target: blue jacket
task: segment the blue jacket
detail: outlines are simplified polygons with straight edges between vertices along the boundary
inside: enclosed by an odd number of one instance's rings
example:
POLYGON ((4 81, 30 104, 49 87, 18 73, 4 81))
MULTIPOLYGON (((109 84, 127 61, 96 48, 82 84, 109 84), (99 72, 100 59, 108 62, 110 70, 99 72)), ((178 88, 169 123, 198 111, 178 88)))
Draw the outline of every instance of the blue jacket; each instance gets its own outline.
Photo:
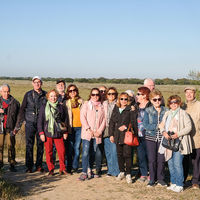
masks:
POLYGON ((163 117, 165 113, 168 109, 162 106, 161 105, 161 110, 159 118, 159 122, 158 121, 158 113, 154 107, 152 106, 145 109, 145 110, 143 122, 143 125, 146 130, 145 134, 151 136, 156 136, 157 130, 158 130, 157 126, 158 128, 158 122, 159 124, 161 122, 163 117))

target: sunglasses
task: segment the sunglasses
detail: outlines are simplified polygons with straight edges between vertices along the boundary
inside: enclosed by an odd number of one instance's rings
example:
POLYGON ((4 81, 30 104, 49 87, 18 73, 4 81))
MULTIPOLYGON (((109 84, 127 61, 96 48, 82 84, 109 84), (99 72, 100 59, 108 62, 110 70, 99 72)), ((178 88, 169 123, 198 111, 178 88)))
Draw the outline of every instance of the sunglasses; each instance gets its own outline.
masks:
POLYGON ((77 89, 72 89, 74 90, 70 90, 67 92, 72 93, 73 92, 77 92, 77 89))
POLYGON ((100 93, 105 93, 107 91, 105 90, 100 90, 100 93))
POLYGON ((120 98, 121 102, 122 100, 127 101, 129 100, 126 98, 120 98))
POLYGON ((170 101, 170 104, 176 104, 180 102, 177 100, 173 101, 170 101))
POLYGON ((137 92, 137 96, 143 95, 144 94, 138 93, 137 92))
POLYGON ((110 93, 106 94, 110 96, 111 95, 116 95, 116 93, 110 93))
POLYGON ((91 96, 100 96, 98 92, 98 94, 93 94, 95 93, 91 94, 91 96))
POLYGON ((151 99, 155 102, 159 101, 159 102, 163 99, 159 98, 153 98, 155 99, 151 99))

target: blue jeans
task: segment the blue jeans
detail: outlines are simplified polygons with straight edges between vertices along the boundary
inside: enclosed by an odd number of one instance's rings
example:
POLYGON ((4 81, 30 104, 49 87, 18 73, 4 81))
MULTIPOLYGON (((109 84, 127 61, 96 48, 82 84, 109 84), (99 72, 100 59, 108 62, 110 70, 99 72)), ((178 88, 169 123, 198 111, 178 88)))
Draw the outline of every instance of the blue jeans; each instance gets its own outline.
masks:
POLYGON ((96 170, 99 171, 101 170, 101 166, 102 154, 100 148, 100 144, 96 144, 96 139, 91 139, 90 141, 86 140, 83 139, 82 142, 82 169, 83 167, 82 171, 85 173, 87 173, 88 168, 92 169, 93 168, 94 160, 96 163, 96 170))
POLYGON ((179 151, 177 152, 172 152, 172 156, 168 161, 168 165, 170 173, 170 180, 172 184, 176 184, 178 186, 183 186, 184 177, 183 170, 183 166, 182 162, 183 160, 183 156, 179 151))
POLYGON ((110 138, 108 137, 106 138, 104 138, 104 146, 105 154, 107 162, 108 171, 107 174, 109 174, 113 176, 116 176, 120 173, 118 164, 117 153, 116 144, 110 142, 110 138))
POLYGON ((148 174, 148 160, 147 156, 146 143, 145 139, 142 137, 138 137, 139 139, 139 146, 137 148, 138 157, 139 163, 139 167, 141 175, 142 176, 147 176, 148 174))
POLYGON ((66 157, 66 162, 67 170, 70 171, 71 171, 72 167, 74 169, 78 169, 79 167, 79 159, 80 153, 81 135, 81 127, 76 127, 72 128, 72 133, 68 135, 68 137, 66 141, 65 140, 66 157))

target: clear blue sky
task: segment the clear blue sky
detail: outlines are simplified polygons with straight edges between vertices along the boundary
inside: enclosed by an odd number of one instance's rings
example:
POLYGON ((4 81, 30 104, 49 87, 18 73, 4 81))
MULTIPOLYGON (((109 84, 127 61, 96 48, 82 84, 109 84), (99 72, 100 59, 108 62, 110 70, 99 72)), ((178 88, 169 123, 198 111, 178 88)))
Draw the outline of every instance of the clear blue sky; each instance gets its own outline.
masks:
POLYGON ((200 1, 196 0, 78 0, 0 0, 0 76, 28 76, 39 75, 43 77, 86 77, 129 78, 143 78, 147 77, 158 78, 179 78, 186 77, 191 69, 200 70, 200 1))

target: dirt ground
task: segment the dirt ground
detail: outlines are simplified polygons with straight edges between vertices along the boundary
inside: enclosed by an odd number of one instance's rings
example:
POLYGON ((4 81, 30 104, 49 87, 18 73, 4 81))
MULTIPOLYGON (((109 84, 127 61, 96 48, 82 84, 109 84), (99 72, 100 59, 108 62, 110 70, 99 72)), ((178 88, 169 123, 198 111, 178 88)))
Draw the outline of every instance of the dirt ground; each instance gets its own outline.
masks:
MULTIPOLYGON (((178 194, 167 190, 166 187, 156 186, 152 188, 146 188, 147 183, 142 183, 137 180, 135 180, 135 176, 132 177, 133 183, 128 185, 125 180, 120 181, 116 181, 115 177, 106 177, 106 167, 103 167, 103 174, 101 178, 95 178, 88 180, 82 182, 78 180, 80 173, 67 176, 62 175, 61 177, 59 174, 58 164, 57 162, 55 173, 56 171, 56 175, 52 177, 47 177, 48 173, 44 173, 36 172, 29 174, 25 173, 25 168, 23 160, 18 160, 17 172, 10 172, 8 169, 8 165, 5 166, 4 178, 10 182, 15 184, 20 187, 22 195, 20 199, 27 200, 69 200, 115 200, 113 199, 121 200, 132 199, 130 200, 139 199, 146 199, 151 200, 156 199, 169 200, 167 199, 174 200, 200 200, 200 190, 195 190, 190 187, 188 187, 182 192, 178 194)), ((136 174, 136 171, 133 171, 133 174, 136 174)))

